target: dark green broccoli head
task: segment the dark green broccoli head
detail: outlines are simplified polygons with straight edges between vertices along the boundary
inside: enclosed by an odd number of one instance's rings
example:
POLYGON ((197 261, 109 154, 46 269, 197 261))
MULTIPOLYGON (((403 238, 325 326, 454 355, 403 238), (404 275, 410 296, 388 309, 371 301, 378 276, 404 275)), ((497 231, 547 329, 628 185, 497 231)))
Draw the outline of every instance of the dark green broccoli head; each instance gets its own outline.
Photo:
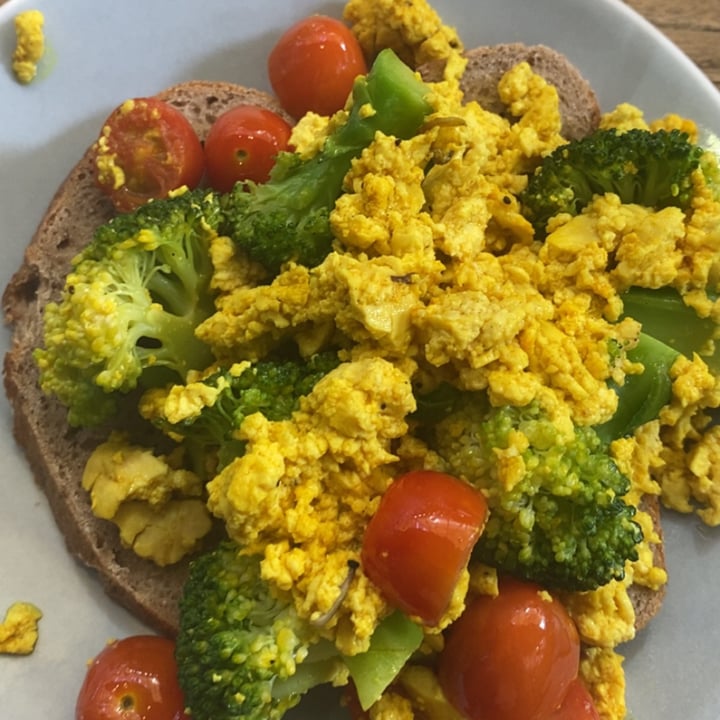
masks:
POLYGON ((202 464, 202 458, 208 452, 217 453, 220 468, 244 452, 244 443, 234 435, 247 416, 260 411, 270 421, 287 420, 299 406, 300 398, 310 393, 316 382, 337 366, 340 361, 334 352, 324 352, 306 359, 288 360, 262 360, 248 366, 241 364, 215 372, 202 380, 204 384, 219 391, 211 403, 181 421, 170 422, 154 403, 149 407, 149 417, 162 431, 184 437, 193 454, 199 453, 198 464, 202 464))
MULTIPOLYGON (((316 181, 305 177, 311 166, 304 167, 297 177, 282 175, 279 169, 301 167, 288 152, 279 157, 270 181, 261 185, 250 184, 238 185, 223 198, 224 221, 222 232, 232 238, 252 259, 261 264, 275 276, 285 262, 292 261, 311 267, 318 265, 332 249, 332 242, 329 217, 335 196, 327 202, 318 194, 319 173, 316 181)), ((330 182, 329 176, 321 179, 325 185, 330 182)))
POLYGON ((127 393, 139 384, 167 379, 166 371, 183 378, 189 368, 202 369, 213 360, 209 348, 195 337, 195 327, 214 310, 209 285, 212 270, 208 247, 219 222, 219 205, 216 196, 198 191, 163 200, 154 201, 131 213, 120 215, 98 229, 92 242, 75 258, 59 302, 48 304, 44 312, 44 346, 35 351, 42 388, 69 408, 68 418, 72 425, 93 425, 105 419, 115 409, 114 393, 127 393))
POLYGON ((591 428, 575 428, 573 438, 565 439, 537 406, 489 408, 483 397, 468 393, 450 414, 438 423, 432 436, 433 445, 447 464, 448 470, 486 491, 490 512, 488 523, 474 550, 474 557, 501 570, 551 588, 571 590, 589 590, 624 577, 625 561, 637 559, 637 545, 642 539, 641 529, 633 519, 635 508, 622 500, 629 488, 629 481, 618 469, 608 454, 606 448, 591 428))
POLYGON ((669 206, 688 207, 692 194, 692 174, 700 165, 704 152, 702 148, 690 142, 686 134, 678 130, 662 130, 654 132, 636 129, 620 133, 613 129, 601 129, 581 139, 562 145, 545 158, 532 176, 520 198, 523 213, 534 226, 537 236, 545 237, 547 221, 559 213, 579 214, 596 194, 616 193, 624 204, 634 203, 658 209, 669 206))
POLYGON ((319 642, 312 627, 298 617, 290 601, 273 593, 261 577, 259 556, 242 555, 233 543, 225 542, 212 552, 201 556, 192 563, 180 604, 180 624, 176 648, 179 681, 194 720, 278 720, 297 703, 309 688, 340 676, 344 671, 336 651, 324 655, 324 643, 319 642))

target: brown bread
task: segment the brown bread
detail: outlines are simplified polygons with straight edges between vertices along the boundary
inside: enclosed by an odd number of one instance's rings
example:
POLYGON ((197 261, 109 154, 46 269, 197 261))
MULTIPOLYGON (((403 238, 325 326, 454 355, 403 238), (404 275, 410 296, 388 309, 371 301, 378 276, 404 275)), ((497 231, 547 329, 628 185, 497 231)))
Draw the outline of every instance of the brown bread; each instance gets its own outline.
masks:
MULTIPOLYGON (((520 62, 527 61, 535 72, 542 76, 557 89, 560 103, 563 136, 568 140, 582 137, 597 128, 600 117, 600 110, 597 98, 591 86, 574 65, 562 53, 543 45, 526 45, 519 42, 490 46, 481 46, 466 52, 467 64, 460 86, 468 100, 476 100, 487 110, 503 115, 507 112, 497 92, 497 85, 503 74, 520 62)), ((418 70, 426 80, 437 81, 442 77, 443 64, 438 62, 421 66, 418 70)))
MULTIPOLYGON (((14 412, 14 436, 26 453, 37 482, 42 486, 71 553, 97 573, 109 595, 160 633, 172 635, 177 631, 178 612, 177 605, 187 570, 186 561, 169 568, 160 568, 121 546, 114 524, 96 518, 91 512, 87 494, 79 484, 87 458, 95 446, 106 437, 106 430, 73 430, 67 426, 65 410, 54 399, 44 396, 38 386, 38 372, 31 353, 42 341, 42 313, 47 302, 58 298, 72 257, 89 241, 96 227, 110 219, 113 209, 94 182, 92 151, 88 150, 59 188, 26 251, 23 264, 16 272, 2 295, 4 316, 13 333, 11 347, 4 361, 4 386, 14 412)), ((575 133, 586 133, 597 124, 597 101, 575 69, 553 51, 510 45, 472 51, 465 80, 468 94, 494 110, 497 96, 493 86, 502 71, 520 59, 534 58, 539 72, 549 69, 569 110, 567 120, 575 133)), ((179 108, 191 121, 202 139, 220 112, 239 103, 251 103, 282 112, 274 98, 265 93, 226 83, 196 81, 180 84, 157 95, 179 108)), ((662 594, 640 590, 634 591, 639 626, 645 625, 658 608, 662 594)))

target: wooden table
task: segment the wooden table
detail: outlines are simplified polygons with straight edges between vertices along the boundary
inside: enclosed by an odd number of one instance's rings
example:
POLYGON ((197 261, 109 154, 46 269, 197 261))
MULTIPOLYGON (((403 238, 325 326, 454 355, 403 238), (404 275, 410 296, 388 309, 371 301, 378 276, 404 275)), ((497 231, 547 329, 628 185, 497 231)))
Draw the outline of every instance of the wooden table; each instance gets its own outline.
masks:
POLYGON ((624 0, 628 4, 652 23, 678 46, 704 71, 716 86, 720 89, 720 0, 624 0))
MULTIPOLYGON (((645 17, 685 52, 708 76, 720 90, 720 0, 623 0, 630 6, 645 17)), ((1 5, 7 0, 0 0, 1 5)))

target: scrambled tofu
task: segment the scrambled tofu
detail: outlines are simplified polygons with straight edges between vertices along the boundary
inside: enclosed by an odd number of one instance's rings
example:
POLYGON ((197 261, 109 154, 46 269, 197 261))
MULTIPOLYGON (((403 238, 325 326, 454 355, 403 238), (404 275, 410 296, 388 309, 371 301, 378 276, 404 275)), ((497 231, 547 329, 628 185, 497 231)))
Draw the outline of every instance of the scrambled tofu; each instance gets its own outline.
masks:
POLYGON ((560 400, 572 402, 583 422, 600 421, 614 411, 614 395, 605 385, 610 370, 605 341, 612 335, 624 340, 633 330, 628 323, 615 324, 586 316, 593 292, 557 306, 538 284, 539 276, 548 287, 557 284, 559 274, 568 287, 572 279, 560 259, 549 267, 532 247, 532 229, 520 212, 516 196, 522 188, 527 165, 562 143, 557 93, 523 63, 508 73, 503 82, 506 100, 515 105, 518 116, 513 123, 438 90, 434 99, 440 115, 460 118, 459 124, 433 126, 410 140, 399 142, 380 136, 355 163, 346 180, 348 190, 338 201, 330 218, 338 249, 317 267, 291 266, 268 285, 241 284, 219 296, 216 313, 201 325, 197 334, 210 345, 219 359, 256 358, 290 337, 306 356, 339 333, 348 339, 357 358, 369 353, 388 358, 421 357, 436 368, 453 367, 467 389, 488 388, 493 398, 529 402, 546 384, 555 389, 560 400), (573 353, 580 343, 586 344, 560 368, 546 361, 573 353), (509 248, 508 255, 495 254, 509 248))
POLYGON ((715 460, 720 457, 720 433, 715 425, 710 425, 709 409, 720 407, 720 380, 710 372, 707 366, 697 355, 693 361, 682 357, 673 367, 673 401, 663 409, 660 419, 663 446, 660 452, 662 464, 655 474, 662 489, 662 500, 666 506, 685 513, 695 512, 708 526, 720 526, 720 476, 715 460))
MULTIPOLYGON (((462 720, 462 717, 447 700, 435 672, 428 666, 409 664, 403 668, 398 678, 399 692, 412 700, 412 707, 420 711, 426 720, 462 720)), ((409 718, 414 718, 415 714, 411 714, 409 718)))
MULTIPOLYGON (((411 384, 449 379, 462 389, 486 391, 492 405, 526 405, 539 399, 558 424, 599 425, 613 416, 618 400, 610 385, 638 369, 611 356, 609 347, 632 347, 642 328, 623 314, 622 294, 629 286, 678 288, 703 314, 720 317, 704 290, 720 280, 720 203, 698 177, 692 210, 625 205, 613 194, 596 197, 580 215, 553 218, 545 242, 537 242, 517 200, 534 166, 563 143, 557 91, 523 62, 504 75, 498 88, 512 121, 462 99, 454 76, 432 86, 430 98, 434 113, 418 135, 403 142, 380 134, 354 162, 331 216, 334 250, 315 268, 290 263, 270 282, 223 237, 211 245, 217 310, 196 330, 222 364, 247 363, 288 345, 306 357, 330 346, 342 348, 342 364, 319 381, 289 420, 269 421, 259 412, 245 418, 236 434, 246 448, 207 484, 207 507, 247 551, 262 554, 262 576, 293 598, 296 609, 347 654, 362 652, 389 605, 358 568, 363 532, 390 481, 404 465, 433 466, 429 450, 409 433, 408 417, 416 407, 411 384)), ((624 675, 617 647, 635 637, 636 619, 628 591, 632 583, 658 590, 668 581, 664 569, 655 566, 654 550, 661 540, 640 501, 648 494, 683 512, 696 512, 707 524, 720 525, 720 430, 709 425, 708 410, 720 406, 720 383, 699 356, 675 363, 672 400, 659 419, 612 445, 612 457, 633 485, 629 497, 643 532, 637 560, 628 563, 624 577, 594 591, 562 595, 585 644, 581 673, 604 720, 620 720, 626 716, 624 675)), ((116 522, 128 544, 159 561, 174 555, 171 534, 185 552, 208 530, 210 520, 198 508, 204 491, 197 478, 172 464, 113 439, 92 457, 83 483, 92 493, 95 512, 116 522)), ((460 67, 461 42, 424 1, 350 0, 345 11, 368 56, 389 45, 414 66, 430 60, 448 60, 460 67)), ((369 714, 378 720, 413 718, 417 707, 431 720, 453 717, 432 673, 409 667, 398 680, 401 690, 388 692, 369 714)), ((441 628, 461 614, 466 593, 498 594, 495 570, 472 564, 464 573, 441 628)), ((675 127, 694 133, 693 124, 674 115, 649 124, 638 109, 625 103, 603 117, 602 126, 620 129, 675 127)), ((342 121, 343 111, 333 118, 305 117, 294 130, 293 143, 304 156, 312 155, 334 123, 342 121)), ((176 396, 162 392, 163 402, 174 402, 172 418, 184 419, 215 401, 207 385, 188 383, 176 396)), ((505 468, 509 484, 521 445, 508 447, 505 468)), ((146 417, 159 396, 146 395, 146 417)))
POLYGON ((457 30, 444 24, 441 18, 426 0, 375 0, 371 3, 366 0, 349 0, 344 9, 344 18, 358 39, 366 57, 371 60, 383 48, 392 48, 401 59, 413 68, 432 60, 445 60, 464 49, 457 30))
POLYGON ((121 434, 114 434, 110 439, 96 448, 87 462, 82 479, 82 487, 90 493, 92 511, 98 517, 112 521, 118 527, 122 542, 142 557, 149 559, 162 566, 175 563, 196 548, 199 542, 211 529, 212 522, 204 500, 202 483, 194 473, 173 466, 173 460, 165 456, 155 455, 147 449, 132 445, 121 434))
POLYGON ((580 665, 580 676, 590 692, 599 715, 602 720, 613 720, 625 718, 627 714, 627 709, 625 699, 625 677, 622 665, 624 658, 614 650, 605 648, 589 648, 585 652, 580 665))
POLYGON ((23 84, 27 84, 33 81, 37 74, 37 67, 45 52, 44 21, 44 14, 38 10, 30 10, 19 13, 14 20, 16 36, 16 45, 12 59, 12 69, 18 81, 23 84))
POLYGON ((379 357, 343 364, 323 378, 301 404, 301 408, 290 421, 269 422, 259 412, 248 417, 241 426, 241 437, 248 442, 246 452, 223 469, 208 485, 210 510, 225 520, 229 535, 251 552, 263 552, 262 573, 267 580, 292 593, 299 613, 314 623, 335 628, 337 646, 350 655, 366 647, 379 619, 389 611, 379 592, 361 572, 346 580, 358 564, 363 530, 393 476, 395 458, 390 443, 407 432, 406 416, 416 407, 407 373, 379 357), (345 593, 340 609, 325 621, 328 612, 335 608, 341 592, 345 593))
POLYGON ((15 602, 9 607, 3 620, 0 624, 0 654, 26 655, 32 653, 36 645, 38 637, 38 624, 43 614, 34 604, 26 602, 15 602))
MULTIPOLYGON (((439 84, 432 94, 437 116, 454 120, 432 124, 412 139, 400 142, 380 135, 353 165, 331 217, 336 249, 313 269, 291 264, 267 285, 241 281, 233 288, 228 267, 239 260, 228 251, 215 262, 220 291, 216 312, 197 331, 221 360, 260 357, 290 339, 305 356, 339 340, 346 348, 346 364, 322 381, 290 422, 270 423, 259 414, 244 421, 240 432, 249 449, 209 483, 211 511, 224 520, 232 537, 249 549, 264 552, 263 577, 292 594, 300 614, 315 622, 322 621, 340 648, 349 653, 363 649, 377 621, 388 610, 378 592, 352 568, 358 557, 358 539, 384 488, 399 466, 390 441, 422 463, 426 450, 404 437, 405 416, 413 400, 408 386, 418 366, 440 378, 449 373, 462 388, 487 391, 492 403, 524 405, 538 398, 558 418, 581 425, 601 424, 613 414, 618 399, 607 383, 635 370, 628 364, 619 367, 609 355, 609 340, 626 347, 636 341, 640 328, 633 319, 622 319, 622 292, 631 285, 653 287, 703 281, 715 272, 716 249, 710 228, 720 215, 708 198, 688 217, 676 208, 654 209, 622 204, 615 195, 599 196, 580 216, 557 218, 544 244, 537 244, 516 200, 532 163, 562 144, 557 93, 522 62, 502 79, 501 93, 515 113, 512 122, 459 100, 451 83, 439 84), (391 433, 373 426, 394 411, 391 433), (700 241, 708 246, 705 255, 695 257, 700 241), (400 387, 408 391, 402 402, 396 397, 400 387)), ((635 613, 627 590, 634 583, 659 590, 668 578, 654 563, 653 547, 660 541, 646 512, 635 515, 644 535, 637 560, 627 564, 625 578, 591 592, 570 594, 563 598, 588 649, 582 671, 605 720, 624 718, 624 675, 616 648, 636 636, 635 613)), ((667 460, 661 460, 660 421, 614 446, 615 459, 632 482, 631 501, 638 505, 643 494, 668 495, 672 482, 657 480, 662 474, 682 479, 687 505, 690 495, 685 465, 673 475, 667 460)), ((462 611, 464 591, 497 593, 497 579, 490 569, 473 568, 445 623, 462 611)), ((700 478, 712 473, 714 448, 711 434, 689 460, 700 478)), ((413 717, 392 693, 373 710, 380 717, 413 717)), ((716 385, 695 377, 684 384, 712 395, 716 385)), ((643 117, 625 108, 616 121, 640 123, 643 117)), ((692 497, 718 501, 699 481, 692 497)), ((694 419, 700 400, 689 407, 686 399, 675 403, 694 419)), ((684 414, 678 409, 663 425, 683 425, 684 414)), ((678 430, 678 447, 689 435, 678 430)), ((681 377, 675 395, 683 398, 681 377)), ((713 407, 714 396, 701 401, 713 407)))
POLYGON ((626 579, 621 581, 612 580, 606 585, 591 592, 564 594, 562 600, 570 615, 575 622, 582 641, 593 647, 613 648, 635 637, 635 613, 627 589, 630 579, 626 574, 626 579))

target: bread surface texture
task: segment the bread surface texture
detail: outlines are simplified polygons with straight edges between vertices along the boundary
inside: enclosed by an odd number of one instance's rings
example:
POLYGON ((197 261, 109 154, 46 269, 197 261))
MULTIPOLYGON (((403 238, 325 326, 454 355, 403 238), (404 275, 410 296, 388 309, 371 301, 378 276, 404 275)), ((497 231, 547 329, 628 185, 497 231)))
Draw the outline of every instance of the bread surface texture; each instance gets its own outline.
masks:
MULTIPOLYGON (((460 85, 466 99, 477 101, 486 110, 502 115, 508 112, 500 98, 497 88, 499 81, 504 74, 520 62, 527 62, 534 71, 555 87, 558 93, 562 122, 562 135, 569 140, 583 137, 597 128, 601 113, 597 97, 591 86, 578 69, 564 54, 544 45, 528 45, 521 43, 509 43, 498 45, 478 47, 465 52, 467 63, 460 85)), ((442 78, 443 63, 432 62, 417 69, 427 81, 437 81, 442 78)))

